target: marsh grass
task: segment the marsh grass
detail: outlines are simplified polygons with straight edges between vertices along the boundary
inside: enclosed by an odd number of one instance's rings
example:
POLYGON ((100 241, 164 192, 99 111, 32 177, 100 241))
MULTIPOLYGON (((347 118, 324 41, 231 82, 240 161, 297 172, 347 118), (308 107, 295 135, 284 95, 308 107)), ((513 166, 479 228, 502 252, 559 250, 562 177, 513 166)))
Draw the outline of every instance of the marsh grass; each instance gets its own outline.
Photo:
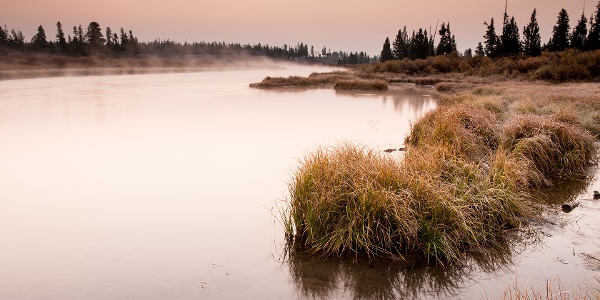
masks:
POLYGON ((334 88, 336 90, 361 90, 363 91, 368 90, 383 91, 388 90, 388 85, 385 80, 377 79, 354 79, 350 80, 336 80, 334 88))
POLYGON ((306 77, 297 76, 281 77, 266 77, 261 82, 250 84, 250 87, 261 88, 275 88, 298 87, 306 88, 307 87, 324 87, 333 85, 340 80, 347 80, 356 79, 355 75, 345 72, 335 71, 328 73, 313 73, 306 77))
POLYGON ((532 287, 520 287, 517 282, 505 289, 502 295, 502 300, 577 300, 582 299, 596 300, 600 299, 600 277, 595 277, 594 279, 595 283, 582 283, 574 290, 567 290, 561 282, 560 279, 546 279, 546 284, 544 289, 535 289, 532 287))
POLYGON ((534 110, 523 110, 518 108, 531 99, 503 93, 492 89, 475 91, 444 99, 439 108, 426 114, 413 125, 410 135, 405 140, 407 148, 402 160, 354 144, 344 144, 331 148, 321 148, 307 155, 300 163, 290 184, 290 198, 283 218, 288 239, 295 247, 327 256, 334 256, 366 254, 371 257, 381 255, 400 257, 404 254, 419 255, 437 263, 460 262, 468 250, 495 245, 503 232, 520 227, 525 218, 532 215, 526 201, 533 189, 549 185, 554 178, 574 176, 583 172, 588 163, 595 159, 594 138, 583 129, 574 112, 548 106, 556 101, 539 102, 534 110))

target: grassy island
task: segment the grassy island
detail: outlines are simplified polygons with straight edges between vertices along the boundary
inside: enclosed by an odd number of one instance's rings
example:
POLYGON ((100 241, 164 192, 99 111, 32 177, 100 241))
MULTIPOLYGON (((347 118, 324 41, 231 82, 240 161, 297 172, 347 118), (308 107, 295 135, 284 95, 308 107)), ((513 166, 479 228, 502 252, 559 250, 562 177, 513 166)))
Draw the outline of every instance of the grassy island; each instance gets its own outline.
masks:
POLYGON ((304 250, 329 256, 366 254, 370 256, 385 255, 401 257, 404 253, 417 254, 440 263, 459 261, 471 248, 494 245, 505 231, 518 228, 532 213, 527 200, 534 189, 550 185, 554 179, 582 174, 587 166, 596 158, 595 139, 591 132, 598 133, 600 122, 600 102, 596 95, 598 87, 592 84, 574 84, 579 93, 569 95, 560 91, 569 87, 530 82, 517 86, 509 82, 486 88, 480 88, 443 99, 439 107, 416 122, 406 140, 406 151, 402 159, 385 153, 379 153, 362 146, 347 144, 331 148, 320 148, 303 158, 290 184, 290 197, 283 215, 286 233, 291 244, 304 250))

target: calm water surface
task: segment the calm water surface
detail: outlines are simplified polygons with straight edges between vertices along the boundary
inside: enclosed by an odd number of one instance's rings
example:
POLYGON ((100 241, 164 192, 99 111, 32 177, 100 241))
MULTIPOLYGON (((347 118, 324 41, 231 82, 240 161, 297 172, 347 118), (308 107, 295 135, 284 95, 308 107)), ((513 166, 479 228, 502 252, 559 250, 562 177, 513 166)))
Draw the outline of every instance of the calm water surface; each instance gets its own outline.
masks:
MULTIPOLYGON (((400 146, 412 120, 437 106, 433 89, 397 86, 385 94, 340 94, 328 89, 281 91, 250 89, 247 85, 268 76, 306 75, 331 68, 285 66, 276 68, 253 68, 180 74, 54 78, 0 81, 0 299, 196 299, 383 298, 403 296, 425 298, 469 298, 496 297, 517 275, 535 279, 556 276, 552 270, 540 275, 540 270, 572 267, 577 276, 561 279, 569 282, 594 272, 582 268, 581 255, 569 257, 570 251, 594 253, 594 245, 587 241, 591 233, 584 233, 578 245, 565 248, 563 257, 534 250, 519 250, 512 244, 492 256, 474 257, 470 266, 451 271, 429 268, 409 270, 392 262, 350 264, 296 255, 285 256, 282 229, 275 216, 277 206, 287 195, 287 184, 299 158, 318 147, 353 141, 379 150, 400 146)), ((584 195, 598 183, 591 183, 569 194, 584 195)), ((541 249, 553 239, 549 238, 523 249, 541 249)), ((600 209, 595 201, 587 203, 587 208, 600 209)), ((588 222, 599 227, 595 214, 588 222)))

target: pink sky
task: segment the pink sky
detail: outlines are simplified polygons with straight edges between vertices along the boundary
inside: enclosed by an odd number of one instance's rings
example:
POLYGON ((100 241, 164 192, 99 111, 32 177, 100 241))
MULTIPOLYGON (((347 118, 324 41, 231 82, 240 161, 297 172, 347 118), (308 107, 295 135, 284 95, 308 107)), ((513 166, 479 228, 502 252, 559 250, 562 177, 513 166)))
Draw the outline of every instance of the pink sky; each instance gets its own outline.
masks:
MULTIPOLYGON (((0 13, 0 24, 21 30, 28 40, 36 31, 39 24, 43 26, 49 39, 53 39, 56 32, 55 22, 61 21, 66 33, 71 33, 72 26, 81 24, 85 29, 91 21, 96 21, 104 28, 108 26, 115 31, 122 27, 133 32, 142 42, 158 38, 179 41, 216 41, 269 44, 274 46, 293 45, 302 42, 320 49, 325 45, 333 51, 365 51, 372 55, 379 55, 385 36, 393 40, 399 28, 406 25, 409 32, 414 29, 435 27, 437 21, 451 23, 451 31, 456 37, 459 50, 476 47, 486 29, 483 23, 494 17, 499 31, 504 9, 504 0, 421 0, 417 1, 397 0, 376 0, 359 2, 344 0, 307 0, 301 1, 271 0, 118 0, 89 1, 81 0, 20 0, 16 1, 3 1, 0 13)), ((569 14, 572 28, 582 13, 584 0, 510 0, 508 9, 509 15, 514 16, 521 31, 528 22, 532 11, 536 7, 543 43, 547 42, 561 8, 565 8, 569 14)), ((594 0, 587 0, 585 15, 589 17, 593 13, 598 2, 594 0)))

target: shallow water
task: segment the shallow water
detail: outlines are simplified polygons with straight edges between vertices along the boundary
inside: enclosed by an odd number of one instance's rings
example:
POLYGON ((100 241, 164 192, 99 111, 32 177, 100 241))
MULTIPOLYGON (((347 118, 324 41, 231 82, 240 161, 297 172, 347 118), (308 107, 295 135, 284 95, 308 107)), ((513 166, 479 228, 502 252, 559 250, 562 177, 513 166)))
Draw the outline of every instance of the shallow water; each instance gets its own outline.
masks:
MULTIPOLYGON (((276 218, 277 206, 287 195, 287 183, 300 157, 319 146, 331 146, 344 142, 359 143, 378 150, 400 147, 411 122, 436 106, 434 90, 409 86, 394 86, 389 92, 380 94, 337 93, 330 89, 278 91, 247 88, 248 84, 269 76, 306 75, 331 68, 288 66, 273 68, 247 68, 196 73, 48 78, 0 82, 0 282, 0 299, 277 299, 300 298, 344 299, 348 298, 377 299, 402 296, 414 298, 497 298, 506 286, 517 281, 543 287, 544 279, 559 276, 564 285, 572 287, 595 271, 587 267, 584 253, 598 256, 598 227, 598 201, 587 201, 569 214, 560 213, 556 223, 563 226, 542 225, 545 235, 534 235, 528 244, 508 244, 493 253, 475 254, 463 268, 407 268, 406 263, 389 261, 349 263, 285 253, 282 229, 276 218)), ((600 185, 595 179, 559 197, 583 198, 600 185)))

